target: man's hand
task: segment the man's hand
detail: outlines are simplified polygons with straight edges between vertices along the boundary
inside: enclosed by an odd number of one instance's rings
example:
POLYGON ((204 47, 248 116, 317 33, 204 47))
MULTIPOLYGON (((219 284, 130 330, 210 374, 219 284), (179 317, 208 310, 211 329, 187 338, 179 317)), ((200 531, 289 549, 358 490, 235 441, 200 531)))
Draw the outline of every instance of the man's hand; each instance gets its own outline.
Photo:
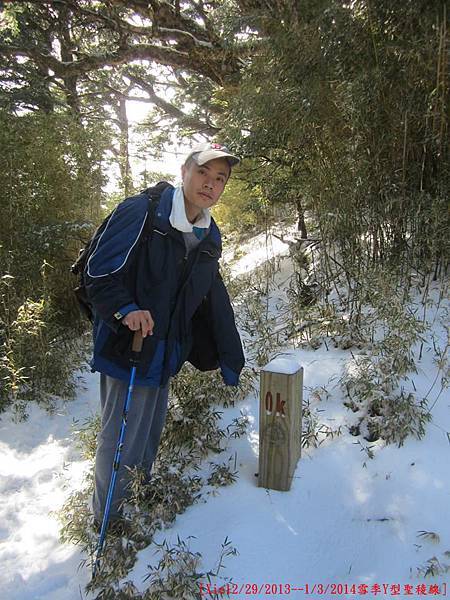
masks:
POLYGON ((130 330, 135 331, 141 329, 144 339, 147 335, 152 335, 153 333, 154 322, 150 313, 148 310, 138 310, 129 312, 122 320, 123 324, 129 327, 130 330))

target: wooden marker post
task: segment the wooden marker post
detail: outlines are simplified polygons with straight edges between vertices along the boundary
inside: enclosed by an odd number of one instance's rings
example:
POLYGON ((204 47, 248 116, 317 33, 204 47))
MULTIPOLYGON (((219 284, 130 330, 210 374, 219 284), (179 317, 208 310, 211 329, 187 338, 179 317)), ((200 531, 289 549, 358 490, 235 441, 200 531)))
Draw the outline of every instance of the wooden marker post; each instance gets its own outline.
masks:
POLYGON ((266 365, 261 371, 260 382, 259 477, 258 486, 287 492, 291 487, 292 479, 301 452, 303 368, 292 359, 276 358, 266 365))

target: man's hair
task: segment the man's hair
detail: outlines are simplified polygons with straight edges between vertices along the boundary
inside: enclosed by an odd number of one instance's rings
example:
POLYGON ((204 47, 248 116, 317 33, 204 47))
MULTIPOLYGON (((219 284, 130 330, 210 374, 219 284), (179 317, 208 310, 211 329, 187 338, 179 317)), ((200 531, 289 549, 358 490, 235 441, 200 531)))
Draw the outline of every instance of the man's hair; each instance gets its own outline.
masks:
POLYGON ((192 164, 197 164, 192 156, 189 156, 186 160, 184 164, 185 167, 190 168, 192 164))

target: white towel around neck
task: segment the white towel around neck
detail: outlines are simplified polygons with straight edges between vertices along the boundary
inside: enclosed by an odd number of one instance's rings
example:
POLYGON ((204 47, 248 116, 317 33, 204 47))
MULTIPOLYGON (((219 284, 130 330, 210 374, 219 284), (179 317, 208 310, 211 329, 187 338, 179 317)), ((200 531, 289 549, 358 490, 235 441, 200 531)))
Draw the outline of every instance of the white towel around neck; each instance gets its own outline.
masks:
POLYGON ((189 233, 194 231, 194 227, 200 229, 207 229, 210 227, 211 217, 209 209, 205 208, 201 212, 194 223, 190 223, 186 214, 183 190, 182 186, 177 186, 174 191, 172 208, 169 220, 172 226, 173 227, 181 232, 189 233))

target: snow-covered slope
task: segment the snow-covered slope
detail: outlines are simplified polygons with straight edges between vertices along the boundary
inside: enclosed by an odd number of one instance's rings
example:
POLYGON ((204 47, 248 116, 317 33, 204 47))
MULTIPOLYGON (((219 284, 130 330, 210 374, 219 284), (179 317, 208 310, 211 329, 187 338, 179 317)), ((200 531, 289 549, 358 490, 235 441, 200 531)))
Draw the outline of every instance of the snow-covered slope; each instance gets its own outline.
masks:
POLYGON ((87 465, 80 457, 72 438, 72 424, 82 423, 98 410, 97 389, 97 374, 87 373, 84 378, 86 383, 81 386, 76 400, 62 405, 55 414, 51 415, 36 405, 30 407, 28 421, 14 424, 10 414, 2 415, 0 423, 0 565, 0 599, 5 600, 24 600, 41 599, 70 600, 81 597, 79 587, 84 588, 89 579, 89 573, 77 570, 82 558, 76 547, 59 544, 59 525, 53 513, 60 509, 69 491, 68 484, 74 490, 81 484, 83 473, 87 465))
MULTIPOLYGON (((409 438, 401 449, 378 442, 360 444, 347 430, 355 416, 343 406, 339 388, 334 383, 352 357, 349 351, 321 348, 315 351, 283 349, 282 355, 297 360, 304 368, 304 397, 323 423, 335 430, 341 425, 342 435, 327 439, 317 448, 303 450, 290 492, 278 492, 257 487, 259 399, 256 392, 238 406, 224 410, 224 422, 228 423, 242 411, 249 419, 248 435, 232 441, 222 460, 237 454, 238 481, 181 514, 171 528, 159 532, 154 541, 176 544, 177 536, 188 541, 192 551, 203 554, 203 570, 214 569, 222 543, 227 537, 240 554, 226 558, 222 576, 235 582, 228 589, 231 598, 277 598, 390 597, 397 594, 444 595, 444 584, 449 583, 450 573, 424 579, 417 570, 435 556, 441 565, 450 564, 450 525, 449 513, 450 501, 450 399, 441 393, 432 409, 432 421, 422 442, 409 438), (321 398, 312 391, 323 387, 332 393, 321 398), (419 532, 434 532, 438 537, 421 536, 419 532), (367 454, 367 446, 375 454, 371 460, 367 454)), ((11 600, 76 600, 82 597, 90 573, 77 568, 82 558, 76 547, 64 546, 58 542, 58 525, 51 512, 59 509, 70 488, 79 487, 85 466, 70 437, 72 421, 82 421, 97 410, 97 375, 85 373, 86 390, 81 388, 77 399, 50 416, 38 407, 32 407, 27 423, 14 424, 8 414, 2 416, 0 427, 0 599, 11 600)), ((426 394, 432 385, 436 372, 432 350, 426 345, 414 379, 418 398, 426 394)), ((265 240, 254 240, 244 247, 235 271, 246 270, 268 258, 265 240)), ((138 588, 144 590, 148 565, 158 562, 153 545, 142 551, 130 577, 138 588)), ((286 245, 273 238, 272 252, 286 254, 286 245)), ((444 334, 436 320, 435 336, 445 345, 444 334)), ((429 394, 430 406, 434 401, 439 385, 429 394)))

